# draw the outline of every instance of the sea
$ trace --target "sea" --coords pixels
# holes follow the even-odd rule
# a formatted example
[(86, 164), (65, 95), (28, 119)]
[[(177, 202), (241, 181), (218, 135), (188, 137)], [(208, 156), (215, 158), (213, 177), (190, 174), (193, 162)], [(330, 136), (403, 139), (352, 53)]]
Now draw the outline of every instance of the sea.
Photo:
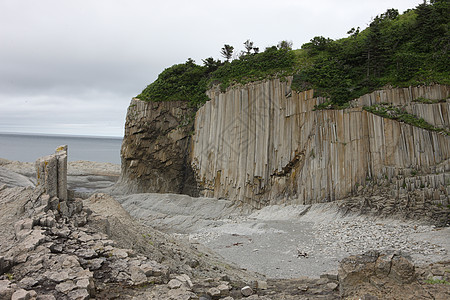
[(68, 145), (68, 161), (74, 161), (81, 160), (112, 163), (116, 164), (120, 164), (120, 151), (122, 139), (118, 137), (101, 137), (85, 136), (63, 135), (24, 134), (14, 133), (0, 133), (0, 158), (4, 158), (10, 160), (15, 160), (23, 162), (35, 162), (37, 158), (54, 153), (56, 148), (61, 145)]

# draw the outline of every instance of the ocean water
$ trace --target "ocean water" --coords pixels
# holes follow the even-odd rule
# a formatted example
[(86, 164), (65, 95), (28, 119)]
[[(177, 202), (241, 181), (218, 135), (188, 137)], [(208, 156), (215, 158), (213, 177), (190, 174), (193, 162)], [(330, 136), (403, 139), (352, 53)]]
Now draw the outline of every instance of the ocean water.
[(0, 133), (0, 158), (4, 158), (10, 160), (16, 160), (24, 162), (34, 162), (37, 158), (54, 153), (56, 148), (61, 145), (68, 145), (68, 160), (73, 161), (82, 160), (120, 164), (120, 151), (122, 138), (108, 137), (95, 137), (55, 135), (21, 134)]

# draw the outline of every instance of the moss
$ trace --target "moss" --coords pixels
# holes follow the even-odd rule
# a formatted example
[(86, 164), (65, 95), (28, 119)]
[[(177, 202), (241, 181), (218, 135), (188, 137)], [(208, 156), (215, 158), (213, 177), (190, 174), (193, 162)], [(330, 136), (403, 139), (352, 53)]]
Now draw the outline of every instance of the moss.
[(423, 119), (415, 115), (409, 113), (403, 108), (395, 106), (391, 104), (383, 103), (375, 104), (371, 106), (364, 106), (363, 109), (369, 112), (382, 117), (394, 120), (401, 122), (424, 129), (428, 130), (442, 133), (446, 135), (450, 135), (450, 131), (446, 129), (436, 127), (430, 124)]
[(417, 102), (425, 104), (429, 104), (444, 103), (446, 102), (446, 99), (430, 99), (422, 97), (420, 97), (415, 99), (414, 98), (413, 102)]
[(439, 284), (450, 285), (450, 282), (449, 282), (445, 280), (438, 279), (432, 278), (425, 280), (425, 283), (430, 284)]

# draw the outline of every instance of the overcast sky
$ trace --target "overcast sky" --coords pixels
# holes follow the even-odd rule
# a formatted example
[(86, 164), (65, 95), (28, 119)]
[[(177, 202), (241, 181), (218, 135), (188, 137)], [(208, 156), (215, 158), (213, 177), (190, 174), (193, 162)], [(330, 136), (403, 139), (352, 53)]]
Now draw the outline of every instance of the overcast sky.
[(122, 136), (127, 108), (132, 97), (137, 95), (166, 68), (191, 58), (201, 65), (201, 59), (209, 57), (220, 58), (220, 49), (226, 43), (234, 46), (237, 51), (243, 50), (243, 42), (250, 38), (261, 50), (282, 40), (292, 40), (295, 49), (315, 36), (323, 36), (335, 39), (345, 37), (347, 31), (353, 27), (366, 28), (373, 17), (384, 12), (389, 8), (397, 8), (400, 13), (419, 4), (421, 0), (260, 0), (234, 0), (220, 1), (194, 0), (188, 1), (170, 0), (0, 0), (0, 132), (18, 132), (118, 136)]

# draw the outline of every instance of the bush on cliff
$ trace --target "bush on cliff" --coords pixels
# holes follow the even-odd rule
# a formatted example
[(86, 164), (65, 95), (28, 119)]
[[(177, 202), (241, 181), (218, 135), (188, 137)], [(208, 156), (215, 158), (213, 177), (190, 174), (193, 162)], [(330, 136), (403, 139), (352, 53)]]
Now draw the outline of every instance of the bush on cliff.
[(222, 90), (226, 89), (231, 83), (245, 83), (287, 73), (291, 75), (295, 64), (294, 60), (295, 56), (291, 50), (284, 48), (278, 49), (276, 46), (267, 48), (264, 52), (244, 54), (238, 59), (228, 62), (214, 61), (211, 57), (203, 60), (204, 66), (196, 65), (192, 59), (188, 59), (186, 63), (174, 65), (166, 69), (158, 76), (157, 80), (146, 87), (136, 98), (146, 101), (189, 101), (194, 107), (198, 107), (207, 101), (206, 90), (215, 84), (220, 84)]
[(204, 104), (208, 99), (206, 95), (207, 86), (206, 83), (207, 74), (209, 69), (206, 67), (196, 65), (192, 59), (188, 59), (186, 63), (174, 65), (164, 70), (153, 83), (147, 86), (137, 97), (138, 98), (145, 101), (189, 101), (193, 105)]
[(435, 83), (450, 84), (449, 68), (450, 62), (448, 54), (450, 43), (449, 23), (450, 25), (450, 5), (448, 0), (432, 0), (431, 3), (423, 3), (401, 15), (394, 9), (389, 9), (384, 13), (376, 17), (365, 30), (361, 32), (354, 28), (347, 33), (351, 36), (336, 41), (322, 37), (316, 37), (309, 43), (303, 45), (301, 51), (305, 52), (310, 64), (304, 64), (294, 76), (293, 88), (299, 91), (314, 88), (319, 95), (330, 98), (332, 102), (338, 106), (350, 100), (387, 85), (402, 87)]

